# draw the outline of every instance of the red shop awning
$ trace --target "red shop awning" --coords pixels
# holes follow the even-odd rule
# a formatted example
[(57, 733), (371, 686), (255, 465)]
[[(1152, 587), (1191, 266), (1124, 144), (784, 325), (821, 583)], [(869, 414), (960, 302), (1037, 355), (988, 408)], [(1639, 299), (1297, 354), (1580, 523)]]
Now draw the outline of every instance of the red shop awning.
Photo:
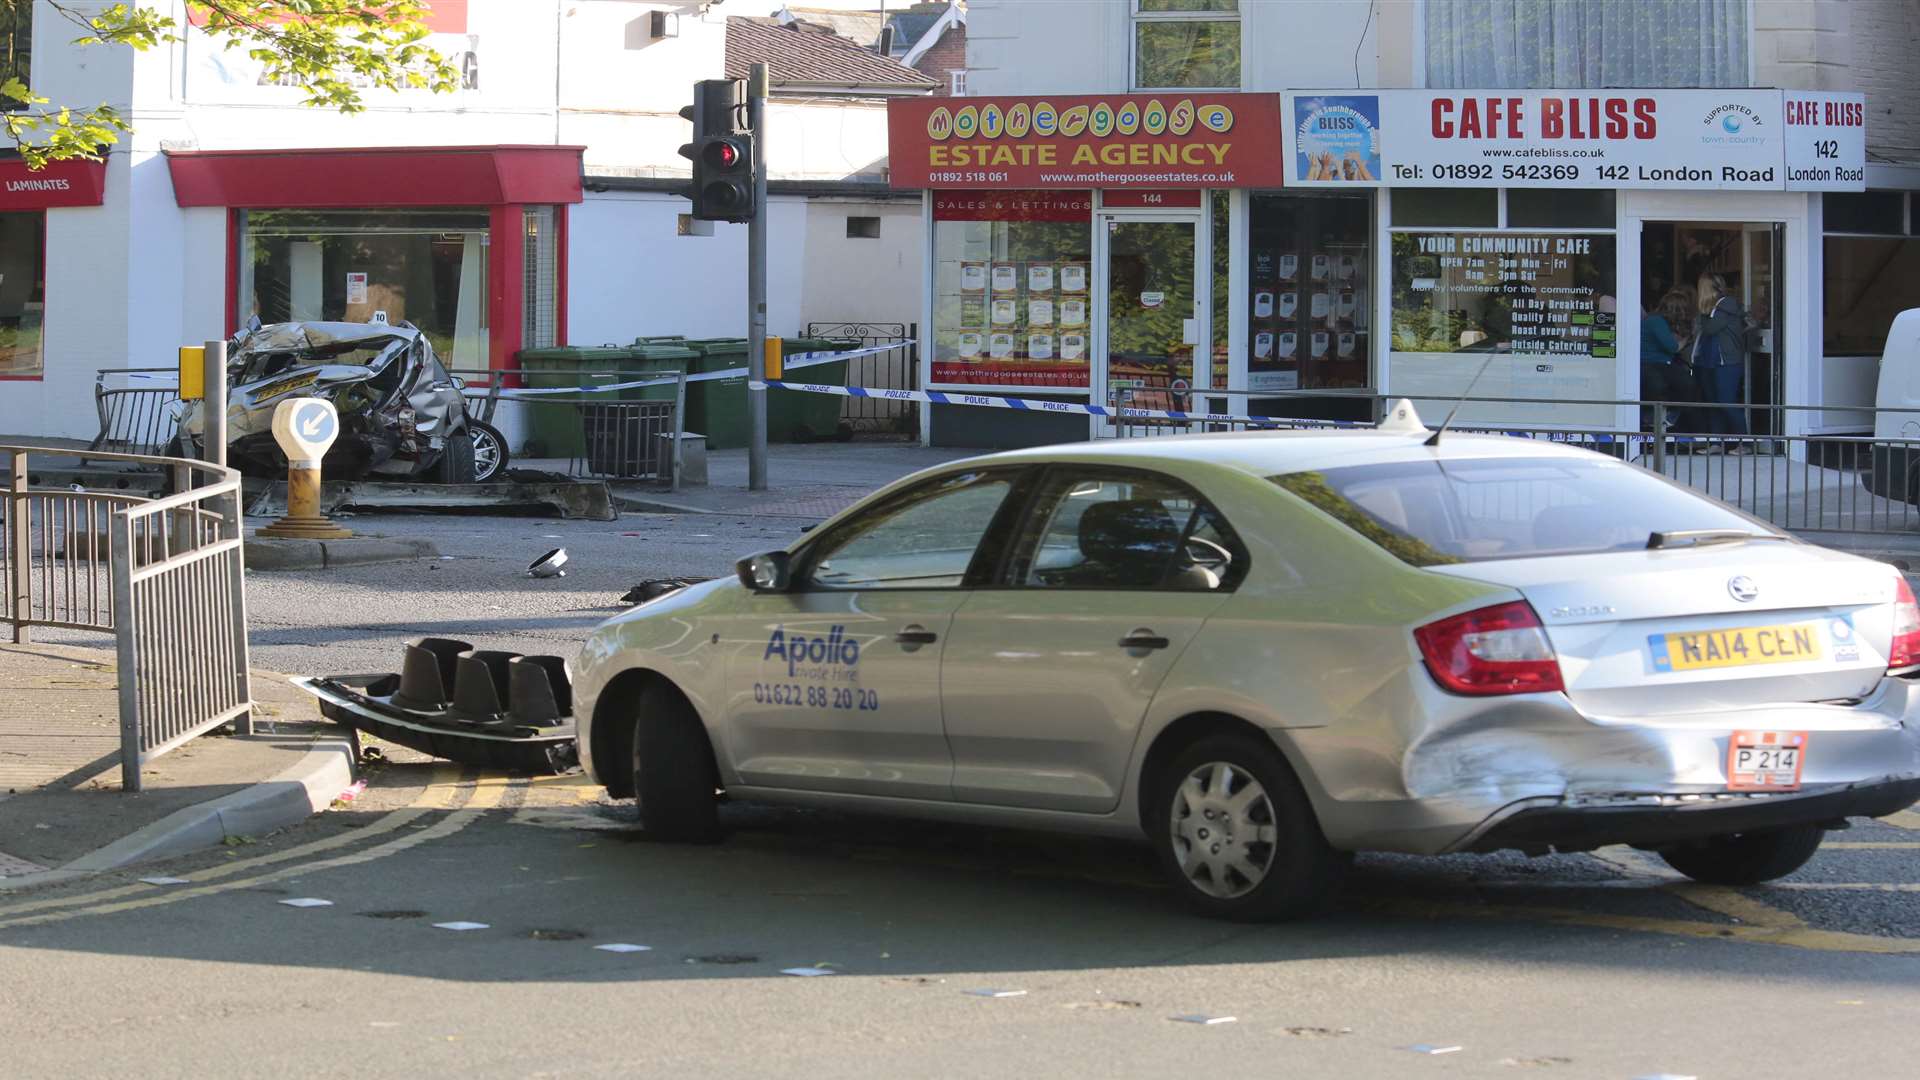
[(0, 160), (0, 211), (42, 210), (51, 208), (97, 206), (104, 201), (106, 163), (80, 160), (52, 162), (40, 171), (30, 171), (25, 162), (17, 160)]
[(167, 152), (167, 158), (179, 206), (214, 206), (248, 209), (468, 206), (581, 203), (581, 146), (487, 146)]

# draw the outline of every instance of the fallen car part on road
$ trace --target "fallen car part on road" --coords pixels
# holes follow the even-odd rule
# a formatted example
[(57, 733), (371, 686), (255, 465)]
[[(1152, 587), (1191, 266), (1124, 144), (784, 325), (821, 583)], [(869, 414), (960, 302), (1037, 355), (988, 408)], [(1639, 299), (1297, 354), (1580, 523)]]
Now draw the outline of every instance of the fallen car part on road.
[(528, 567), (527, 572), (529, 577), (540, 579), (564, 577), (566, 572), (564, 568), (568, 560), (565, 548), (555, 548), (548, 551), (533, 561)]
[(620, 598), (621, 603), (642, 605), (672, 594), (695, 584), (712, 579), (704, 577), (667, 577), (641, 581)]
[(460, 763), (537, 774), (562, 774), (577, 763), (570, 683), (562, 658), (475, 649), (466, 641), (424, 637), (406, 646), (402, 672), (295, 678), (293, 684), (319, 698), (322, 714), (335, 722), (421, 752)]

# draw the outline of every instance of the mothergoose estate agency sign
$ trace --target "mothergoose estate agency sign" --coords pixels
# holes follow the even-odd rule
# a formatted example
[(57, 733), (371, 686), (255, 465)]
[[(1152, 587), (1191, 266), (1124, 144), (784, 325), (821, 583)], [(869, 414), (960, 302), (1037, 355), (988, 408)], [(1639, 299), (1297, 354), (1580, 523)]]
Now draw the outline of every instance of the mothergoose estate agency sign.
[(1198, 94), (1155, 92), (1082, 96), (901, 99), (888, 102), (891, 185), (898, 188), (1114, 189), (1135, 185), (1156, 188), (1278, 187), (1286, 174), (1281, 151), (1280, 97), (1276, 94)]

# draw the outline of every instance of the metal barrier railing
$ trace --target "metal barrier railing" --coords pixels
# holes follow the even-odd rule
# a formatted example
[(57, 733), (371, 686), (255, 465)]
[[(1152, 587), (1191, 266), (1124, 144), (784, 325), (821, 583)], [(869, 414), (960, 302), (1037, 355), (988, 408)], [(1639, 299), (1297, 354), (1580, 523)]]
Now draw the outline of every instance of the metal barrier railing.
[[(1626, 431), (1600, 427), (1573, 427), (1456, 421), (1453, 430), (1553, 441), (1595, 450), (1656, 472), (1779, 527), (1802, 533), (1901, 535), (1920, 531), (1920, 439), (1843, 435), (1688, 433), (1672, 429), (1670, 417), (1700, 415), (1700, 403), (1626, 402), (1646, 409), (1648, 431)], [(1206, 431), (1295, 429), (1306, 430), (1361, 426), (1365, 423), (1274, 416), (1181, 419), (1157, 416), (1124, 416), (1113, 421), (1113, 434), (1132, 438)], [(1787, 414), (1796, 411), (1828, 411), (1855, 414), (1920, 414), (1920, 409), (1753, 405), (1768, 431), (1785, 431)], [(1175, 404), (1165, 389), (1115, 388), (1110, 403), (1120, 409), (1167, 411)], [(1614, 406), (1622, 402), (1471, 398), (1469, 404), (1502, 404)], [(1380, 416), (1389, 398), (1346, 393), (1341, 396), (1366, 402)], [(1329, 395), (1262, 394), (1261, 400)], [(1430, 427), (1437, 427), (1445, 413), (1422, 417)]]
[(178, 370), (171, 368), (98, 369), (94, 386), (94, 396), (100, 431), (90, 445), (90, 449), (134, 453), (160, 454), (164, 451), (177, 432)]
[[(918, 323), (810, 322), (805, 326), (805, 338), (858, 341), (863, 347), (899, 341), (897, 348), (849, 360), (845, 385), (879, 389), (918, 390), (919, 384)], [(874, 397), (848, 398), (842, 402), (841, 419), (857, 431), (919, 434), (920, 407), (917, 402)]]
[[(621, 372), (598, 368), (542, 367), (540, 374), (573, 378), (577, 386), (597, 388), (592, 392), (526, 394), (508, 387), (506, 382), (523, 376), (524, 372), (481, 369), (451, 371), (465, 383), (463, 392), (471, 415), (492, 425), (502, 404), (512, 403), (534, 409), (564, 410), (578, 419), (584, 452), (569, 456), (568, 475), (658, 480), (677, 492), (682, 484), (687, 377), (685, 370)], [(615, 396), (620, 390), (598, 390), (630, 382), (655, 380), (658, 388), (672, 387), (672, 400), (623, 400)]]
[[(9, 459), (8, 484), (0, 503), (0, 621), (10, 623), (14, 642), (27, 643), (35, 626), (113, 633), (117, 648), (123, 789), (139, 792), (143, 764), (208, 730), (236, 721), (250, 734), (252, 708), (247, 637), (240, 476), (233, 469), (185, 459), (20, 445), (0, 445), (0, 455)], [(176, 494), (152, 500), (119, 492), (33, 489), (34, 460), (81, 457), (91, 461), (157, 468), (170, 472)]]

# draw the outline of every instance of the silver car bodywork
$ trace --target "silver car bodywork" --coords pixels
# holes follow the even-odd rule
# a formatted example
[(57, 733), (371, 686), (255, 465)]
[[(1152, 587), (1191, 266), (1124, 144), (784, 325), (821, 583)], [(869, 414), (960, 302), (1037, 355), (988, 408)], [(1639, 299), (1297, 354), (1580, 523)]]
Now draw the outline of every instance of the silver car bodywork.
[[(1434, 853), (1501, 848), (1581, 850), (1608, 843), (1892, 812), (1920, 796), (1920, 746), (1913, 681), (1887, 675), (1898, 573), (1885, 565), (1791, 541), (1412, 566), (1272, 483), (1275, 474), (1428, 455), (1446, 461), (1598, 455), (1532, 441), (1453, 434), (1431, 451), (1404, 433), (1247, 433), (1123, 441), (996, 454), (927, 471), (876, 493), (808, 535), (796, 552), (897, 493), (936, 477), (990, 468), (1069, 464), (1144, 469), (1185, 482), (1226, 515), (1250, 556), (1246, 576), (1232, 592), (1112, 594), (1019, 589), (754, 593), (734, 579), (701, 583), (612, 619), (592, 633), (573, 669), (582, 761), (603, 785), (627, 795), (632, 696), (643, 679), (670, 680), (705, 723), (723, 786), (740, 798), (1121, 835), (1142, 833), (1142, 780), (1193, 717), (1234, 717), (1267, 733), (1301, 779), (1328, 840), (1337, 849)], [(1709, 626), (1790, 613), (1844, 613), (1859, 637), (1849, 662), (1784, 666), (1738, 681), (1690, 671), (1653, 682), (1633, 666), (1648, 626)], [(1412, 630), (1453, 614), (1521, 598), (1534, 605), (1559, 656), (1567, 691), (1467, 698), (1444, 690), (1426, 668)], [(1730, 792), (1725, 767), (1732, 731), (1758, 728), (1811, 732), (1814, 745), (1798, 792)], [(788, 682), (799, 672), (826, 687), (874, 692), (878, 710), (806, 709), (755, 699), (754, 685)], [(1143, 654), (1113, 648), (1115, 640), (1148, 625), (1171, 646)], [(909, 649), (892, 637), (905, 625), (937, 632), (937, 646)], [(1750, 578), (1761, 599), (1743, 603), (1727, 596), (1730, 574)]]
[[(416, 476), (435, 466), (449, 436), (468, 429), (469, 423), (459, 383), (440, 364), (424, 334), (407, 324), (328, 322), (288, 322), (262, 326), (242, 332), (229, 343), (228, 451), (238, 465), (274, 476), (284, 472), (285, 460), (272, 435), (272, 417), (279, 403), (295, 397), (325, 397), (340, 413), (341, 433), (324, 462), (330, 477), (347, 478), (369, 473), (405, 477)], [(197, 402), (188, 402), (181, 419), (181, 432), (197, 445), (202, 430)]]

